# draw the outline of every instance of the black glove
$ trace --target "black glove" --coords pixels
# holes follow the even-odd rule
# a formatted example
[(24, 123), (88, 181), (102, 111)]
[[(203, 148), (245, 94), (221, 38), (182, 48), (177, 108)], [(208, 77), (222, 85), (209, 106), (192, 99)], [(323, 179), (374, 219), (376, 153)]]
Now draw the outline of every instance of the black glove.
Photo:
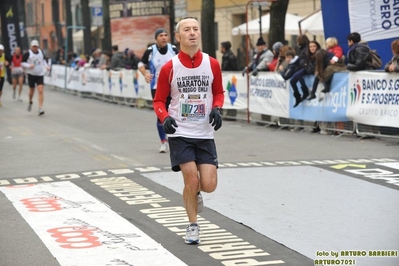
[(253, 76), (257, 76), (258, 72), (258, 69), (255, 68), (252, 73)]
[(172, 117), (168, 116), (169, 117), (166, 117), (163, 123), (164, 130), (166, 134), (174, 134), (176, 131), (176, 129), (174, 128), (179, 127), (178, 126), (176, 122)]
[(213, 123), (211, 125), (213, 126), (215, 131), (217, 131), (222, 125), (221, 109), (217, 107), (213, 108), (209, 116), (209, 123)]

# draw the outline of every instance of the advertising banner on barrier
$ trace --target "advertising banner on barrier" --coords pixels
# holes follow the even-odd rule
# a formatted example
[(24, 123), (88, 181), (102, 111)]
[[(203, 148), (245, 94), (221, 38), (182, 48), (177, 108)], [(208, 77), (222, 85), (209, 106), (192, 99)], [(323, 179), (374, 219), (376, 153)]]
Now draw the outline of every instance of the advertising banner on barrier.
[(249, 111), (251, 112), (287, 118), (289, 118), (289, 109), (288, 105), (289, 101), (289, 93), (287, 84), (281, 76), (280, 74), (271, 72), (265, 72), (263, 73), (259, 73), (257, 77), (250, 76), (249, 101)]
[[(332, 80), (330, 93), (323, 94), (319, 94), (317, 98), (310, 101), (305, 100), (298, 106), (294, 108), (290, 105), (290, 118), (312, 121), (323, 121), (330, 122), (349, 121), (346, 115), (348, 97), (347, 93), (348, 89), (348, 80), (349, 72), (342, 72), (340, 73), (335, 73)], [(309, 88), (311, 88), (315, 77), (307, 75), (305, 77), (305, 81)], [(325, 88), (320, 81), (318, 88), (319, 91)], [(325, 96), (321, 99), (319, 97), (321, 96)]]
[(137, 72), (136, 76), (137, 80), (138, 92), (138, 98), (144, 99), (147, 100), (152, 100), (151, 90), (150, 87), (149, 83), (146, 82), (144, 76), (136, 71)]
[(394, 127), (399, 127), (399, 74), (375, 72), (369, 71), (359, 71), (351, 74), (349, 78), (349, 92), (347, 116), (355, 122), (371, 125)]
[(137, 71), (131, 70), (127, 70), (123, 71), (123, 88), (124, 86), (123, 92), (123, 96), (126, 98), (132, 99), (133, 98), (137, 98), (137, 94), (135, 91), (134, 80), (135, 72)]
[(109, 79), (110, 85), (110, 90), (109, 95), (116, 97), (122, 97), (123, 86), (122, 77), (123, 76), (122, 71), (115, 71), (111, 70), (109, 71), (110, 81)]
[(82, 91), (84, 86), (83, 81), (83, 79), (84, 69), (70, 68), (70, 73), (68, 73), (67, 88), (71, 90)]
[(225, 92), (225, 97), (223, 109), (247, 109), (247, 82), (246, 77), (242, 77), (241, 72), (222, 72), (223, 87)]
[(87, 80), (86, 86), (87, 90), (85, 91), (90, 91), (94, 93), (101, 94), (103, 94), (103, 85), (104, 83), (103, 76), (106, 75), (106, 71), (104, 70), (102, 70), (93, 68), (91, 69), (87, 69), (86, 72), (87, 76), (86, 80)]
[(393, 38), (397, 38), (399, 30), (399, 5), (397, 1), (377, 0), (372, 1), (356, 0), (350, 0), (348, 3), (349, 13), (351, 14), (349, 17), (351, 29), (352, 32), (359, 32), (364, 40), (370, 41)]
[(69, 68), (65, 69), (65, 67), (61, 65), (52, 65), (51, 68), (51, 73), (49, 78), (48, 80), (45, 76), (45, 84), (49, 84), (56, 87), (63, 88), (64, 88), (65, 84), (65, 78), (69, 75), (65, 76), (65, 70), (69, 71)]

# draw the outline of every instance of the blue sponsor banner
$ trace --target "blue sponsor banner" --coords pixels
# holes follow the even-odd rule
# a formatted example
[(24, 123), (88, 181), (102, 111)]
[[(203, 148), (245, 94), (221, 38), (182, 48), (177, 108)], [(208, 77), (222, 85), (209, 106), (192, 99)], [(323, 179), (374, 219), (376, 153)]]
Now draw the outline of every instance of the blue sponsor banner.
[[(319, 96), (324, 94), (317, 93), (317, 98), (310, 101), (305, 99), (300, 105), (293, 109), (294, 98), (291, 92), (290, 99), (291, 104), (289, 112), (291, 118), (309, 121), (328, 121), (330, 122), (351, 121), (347, 118), (346, 113), (348, 102), (348, 82), (349, 72), (339, 72), (334, 74), (330, 92), (325, 94), (323, 98), (319, 98)], [(314, 76), (309, 75), (305, 76), (305, 81), (308, 87), (311, 88), (314, 80)]]

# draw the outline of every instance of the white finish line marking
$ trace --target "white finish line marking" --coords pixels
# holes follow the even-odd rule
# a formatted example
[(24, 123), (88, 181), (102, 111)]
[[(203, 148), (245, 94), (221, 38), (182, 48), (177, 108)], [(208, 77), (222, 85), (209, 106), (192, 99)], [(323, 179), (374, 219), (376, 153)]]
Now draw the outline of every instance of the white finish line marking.
[(187, 265), (135, 226), (117, 214), (91, 195), (69, 181), (17, 186), (0, 187), (0, 191), (4, 193), (61, 265), (80, 265), (91, 266), (106, 265), (163, 266), (167, 265), (174, 266)]

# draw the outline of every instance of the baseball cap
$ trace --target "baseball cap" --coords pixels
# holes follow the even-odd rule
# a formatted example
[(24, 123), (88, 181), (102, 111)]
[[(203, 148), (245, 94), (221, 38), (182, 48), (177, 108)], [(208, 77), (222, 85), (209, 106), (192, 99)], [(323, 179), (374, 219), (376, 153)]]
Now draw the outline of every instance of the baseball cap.
[(0, 50), (4, 50), (4, 47), (1, 43), (0, 46)]
[(39, 46), (39, 42), (36, 40), (32, 40), (31, 42), (31, 46)]

